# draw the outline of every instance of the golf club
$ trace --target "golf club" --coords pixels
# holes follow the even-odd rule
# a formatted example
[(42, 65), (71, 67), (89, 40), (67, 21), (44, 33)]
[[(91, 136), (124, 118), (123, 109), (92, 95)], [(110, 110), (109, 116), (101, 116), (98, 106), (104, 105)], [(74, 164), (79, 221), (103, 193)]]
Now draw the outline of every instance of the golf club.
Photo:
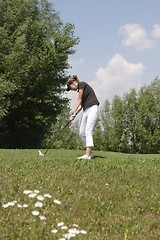
[(42, 150), (38, 150), (39, 157), (40, 156), (45, 156), (48, 151), (52, 145), (53, 143), (62, 132), (70, 123), (71, 121), (70, 119), (65, 125), (60, 131), (60, 132), (57, 133), (54, 139), (53, 141), (52, 139), (52, 141), (44, 153), (44, 154), (40, 151)]

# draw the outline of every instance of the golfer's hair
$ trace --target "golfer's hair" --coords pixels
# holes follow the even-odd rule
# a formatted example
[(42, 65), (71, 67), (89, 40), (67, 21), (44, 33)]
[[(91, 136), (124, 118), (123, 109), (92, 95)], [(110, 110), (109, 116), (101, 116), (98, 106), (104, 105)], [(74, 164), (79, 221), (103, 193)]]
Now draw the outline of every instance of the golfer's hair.
[(73, 75), (73, 79), (77, 81), (78, 83), (79, 81), (79, 80), (77, 76), (78, 75)]
[(77, 76), (78, 75), (72, 75), (71, 77), (70, 75), (67, 81), (68, 84), (74, 81), (78, 82), (79, 84), (80, 81)]

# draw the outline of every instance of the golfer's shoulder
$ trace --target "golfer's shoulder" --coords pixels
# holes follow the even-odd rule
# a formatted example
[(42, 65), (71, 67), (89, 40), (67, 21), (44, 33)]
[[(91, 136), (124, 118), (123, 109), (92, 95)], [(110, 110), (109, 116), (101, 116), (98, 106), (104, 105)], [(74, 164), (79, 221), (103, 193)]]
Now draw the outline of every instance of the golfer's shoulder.
[(79, 88), (85, 88), (88, 84), (87, 83), (82, 81), (83, 82), (79, 82)]

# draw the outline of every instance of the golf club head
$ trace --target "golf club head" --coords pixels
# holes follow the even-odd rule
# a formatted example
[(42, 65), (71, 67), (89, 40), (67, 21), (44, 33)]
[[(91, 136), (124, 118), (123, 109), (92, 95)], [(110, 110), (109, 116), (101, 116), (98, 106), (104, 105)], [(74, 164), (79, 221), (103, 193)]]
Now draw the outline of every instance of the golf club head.
[(44, 156), (44, 154), (40, 151), (42, 150), (38, 150), (39, 157), (40, 156)]

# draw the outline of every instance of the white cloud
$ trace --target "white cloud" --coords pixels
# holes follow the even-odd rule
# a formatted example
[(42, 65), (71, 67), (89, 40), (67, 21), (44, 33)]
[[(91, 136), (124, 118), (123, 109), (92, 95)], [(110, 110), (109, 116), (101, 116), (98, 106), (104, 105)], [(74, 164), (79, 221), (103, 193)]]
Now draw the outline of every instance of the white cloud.
[(152, 36), (155, 38), (160, 38), (160, 24), (155, 24), (153, 27)]
[(122, 26), (121, 25), (119, 32), (124, 38), (123, 37), (122, 43), (123, 45), (129, 47), (133, 47), (137, 50), (141, 50), (145, 49), (152, 48), (154, 47), (154, 43), (152, 39), (149, 38), (147, 34), (145, 29), (138, 24), (126, 24)]
[[(111, 101), (115, 95), (121, 96), (126, 92), (128, 92), (131, 88), (135, 88), (137, 90), (142, 86), (140, 83), (140, 79), (143, 73), (144, 69), (144, 67), (142, 63), (131, 63), (126, 60), (122, 55), (118, 54), (114, 55), (107, 64), (107, 66), (98, 68), (96, 72), (95, 73), (95, 79), (89, 83), (93, 88), (94, 89), (99, 100), (102, 106), (105, 100), (107, 99)], [(77, 93), (75, 92), (69, 91), (71, 92), (67, 92), (65, 96), (68, 97), (71, 101), (70, 103), (72, 110), (74, 106), (77, 98)]]
[(84, 60), (85, 59), (81, 58), (77, 60), (69, 60), (69, 64), (73, 67), (74, 67), (74, 68), (79, 66), (82, 65), (83, 65), (84, 61)]
[(127, 92), (132, 88), (139, 89), (141, 86), (140, 82), (140, 78), (143, 73), (144, 69), (144, 67), (142, 63), (131, 63), (126, 60), (122, 55), (118, 54), (116, 54), (108, 63), (106, 67), (101, 67), (95, 72), (95, 76), (96, 76), (95, 80), (89, 83), (94, 89), (100, 101), (102, 106), (104, 102), (106, 99), (111, 100), (112, 100), (115, 95), (121, 96), (126, 92)]

